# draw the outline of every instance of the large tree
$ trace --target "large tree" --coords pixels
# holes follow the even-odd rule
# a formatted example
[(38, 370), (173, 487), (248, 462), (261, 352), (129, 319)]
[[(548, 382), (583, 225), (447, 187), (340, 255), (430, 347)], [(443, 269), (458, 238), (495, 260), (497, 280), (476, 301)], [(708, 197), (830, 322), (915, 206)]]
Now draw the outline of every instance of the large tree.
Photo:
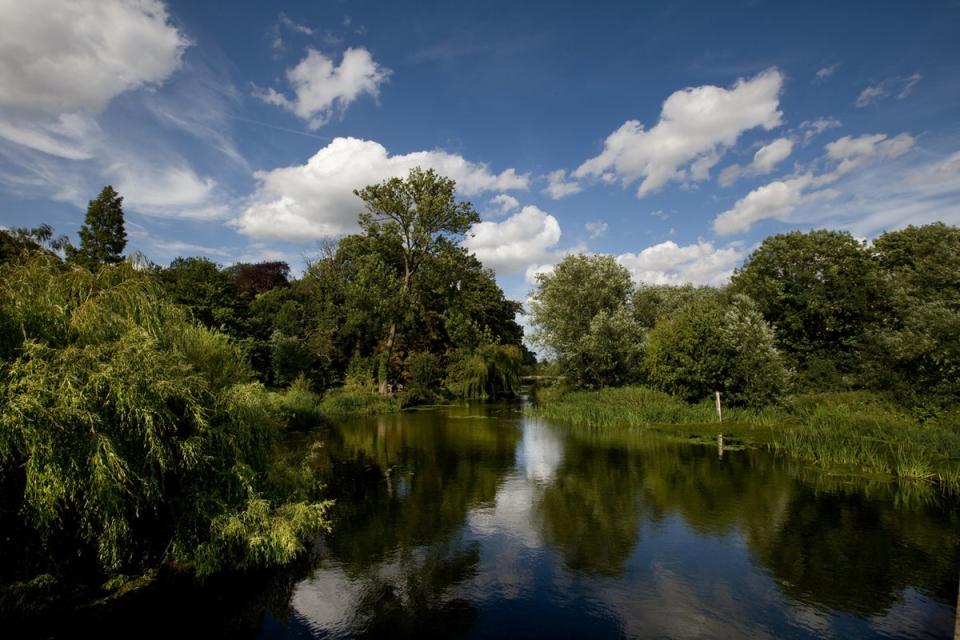
[(89, 202), (85, 222), (79, 231), (80, 243), (79, 248), (70, 246), (66, 247), (67, 259), (92, 269), (105, 264), (119, 263), (123, 258), (122, 253), (126, 245), (126, 236), (122, 206), (123, 198), (108, 184), (102, 190), (97, 198)]
[(746, 294), (756, 302), (763, 316), (774, 328), (778, 344), (799, 368), (806, 369), (812, 383), (831, 386), (841, 382), (833, 375), (859, 371), (860, 364), (858, 360), (867, 330), (882, 316), (886, 303), (877, 267), (863, 243), (844, 231), (815, 230), (807, 232), (796, 231), (767, 237), (732, 278), (733, 292)]
[(397, 338), (398, 327), (405, 317), (409, 317), (414, 304), (411, 294), (424, 262), (438, 252), (443, 238), (459, 238), (480, 218), (469, 202), (458, 202), (455, 196), (455, 182), (451, 179), (440, 176), (432, 169), (424, 170), (418, 167), (411, 170), (406, 178), (391, 178), (377, 185), (370, 185), (354, 193), (365, 202), (366, 210), (358, 216), (360, 224), (366, 234), (375, 242), (383, 246), (386, 253), (397, 250), (402, 257), (403, 268), (400, 277), (398, 312), (390, 319), (384, 345), (384, 363), (386, 370), (379, 380), (381, 394), (387, 391), (390, 361)]

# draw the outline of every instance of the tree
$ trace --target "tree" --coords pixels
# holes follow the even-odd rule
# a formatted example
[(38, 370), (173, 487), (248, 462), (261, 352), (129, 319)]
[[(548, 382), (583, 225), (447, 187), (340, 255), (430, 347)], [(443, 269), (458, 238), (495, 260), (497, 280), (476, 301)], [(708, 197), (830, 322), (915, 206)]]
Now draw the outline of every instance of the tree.
[(479, 221), (479, 216), (469, 202), (458, 202), (455, 197), (455, 182), (451, 179), (440, 176), (432, 169), (424, 171), (418, 167), (411, 170), (406, 179), (392, 178), (377, 185), (371, 185), (354, 192), (366, 204), (366, 211), (360, 214), (359, 221), (365, 233), (378, 244), (383, 245), (387, 251), (400, 251), (403, 266), (399, 290), (400, 303), (397, 315), (390, 319), (384, 346), (386, 370), (380, 379), (380, 393), (387, 393), (390, 361), (397, 338), (398, 325), (412, 309), (411, 291), (425, 260), (435, 254), (443, 236), (460, 237), (475, 223)]
[(763, 316), (773, 326), (778, 344), (800, 369), (805, 369), (808, 381), (825, 386), (836, 386), (843, 383), (840, 375), (860, 372), (860, 356), (866, 333), (884, 313), (886, 301), (877, 266), (862, 242), (855, 239), (847, 232), (815, 230), (805, 233), (797, 231), (768, 237), (735, 274), (732, 280), (732, 291), (747, 295), (754, 300)]
[(632, 285), (629, 273), (610, 256), (571, 255), (560, 261), (553, 274), (540, 274), (531, 305), (532, 324), (535, 329), (534, 341), (554, 353), (576, 386), (593, 387), (627, 383), (638, 374), (634, 364), (639, 356), (641, 333), (627, 311)]
[(730, 404), (761, 406), (777, 400), (784, 392), (787, 380), (787, 371), (774, 345), (773, 333), (750, 298), (736, 294), (728, 304), (714, 298), (695, 300), (659, 322), (647, 337), (645, 356), (647, 374), (651, 382), (663, 390), (683, 397), (689, 401), (700, 401), (716, 391), (721, 391)]
[(960, 396), (960, 229), (939, 223), (918, 227), (910, 226), (901, 230), (882, 234), (873, 243), (872, 252), (879, 266), (891, 300), (892, 312), (886, 316), (872, 344), (873, 382), (879, 386), (893, 390), (902, 398), (917, 401), (955, 402)]
[(97, 198), (89, 202), (85, 222), (79, 231), (80, 247), (66, 246), (66, 252), (68, 260), (94, 270), (102, 265), (117, 263), (122, 260), (122, 252), (126, 245), (126, 236), (122, 206), (123, 198), (108, 184), (103, 189)]
[(154, 277), (125, 263), (96, 270), (66, 269), (50, 256), (38, 255), (20, 264), (0, 266), (0, 316), (9, 342), (0, 353), (0, 500), (0, 558), (24, 555), (23, 579), (47, 572), (71, 580), (91, 578), (94, 585), (119, 574), (135, 575), (169, 562), (204, 573), (284, 564), (306, 550), (326, 523), (326, 503), (313, 502), (315, 480), (278, 468), (279, 419), (263, 387), (251, 381), (252, 373), (243, 355), (228, 337), (193, 323), (183, 307), (168, 302)]

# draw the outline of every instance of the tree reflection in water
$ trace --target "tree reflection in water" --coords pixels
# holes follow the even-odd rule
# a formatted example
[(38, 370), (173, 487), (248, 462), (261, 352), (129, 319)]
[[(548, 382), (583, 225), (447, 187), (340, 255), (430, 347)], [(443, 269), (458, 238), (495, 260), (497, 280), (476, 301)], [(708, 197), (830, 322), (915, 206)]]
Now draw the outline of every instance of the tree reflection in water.
[(416, 412), (342, 424), (313, 435), (326, 443), (330, 489), (338, 501), (335, 532), (328, 540), (316, 572), (293, 590), (291, 620), (284, 626), (268, 619), (261, 636), (293, 636), (301, 622), (311, 634), (342, 636), (456, 635), (460, 636), (569, 635), (576, 630), (597, 635), (817, 636), (949, 635), (952, 631), (960, 556), (960, 512), (957, 502), (916, 485), (895, 485), (826, 475), (762, 451), (731, 451), (720, 460), (713, 449), (678, 443), (632, 430), (600, 431), (567, 429), (520, 416), (515, 407), (479, 406)]

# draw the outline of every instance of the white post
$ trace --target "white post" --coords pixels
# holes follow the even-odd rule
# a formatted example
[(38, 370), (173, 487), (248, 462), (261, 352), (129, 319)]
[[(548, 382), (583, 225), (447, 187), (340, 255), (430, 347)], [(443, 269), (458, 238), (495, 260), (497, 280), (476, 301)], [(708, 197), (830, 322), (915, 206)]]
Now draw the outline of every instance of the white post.
[[(722, 423), (722, 412), (721, 405), (720, 392), (716, 390), (715, 395), (716, 408), (718, 416), (718, 421)], [(718, 447), (718, 456), (721, 460), (723, 457), (723, 436), (722, 431), (718, 435), (717, 439)]]

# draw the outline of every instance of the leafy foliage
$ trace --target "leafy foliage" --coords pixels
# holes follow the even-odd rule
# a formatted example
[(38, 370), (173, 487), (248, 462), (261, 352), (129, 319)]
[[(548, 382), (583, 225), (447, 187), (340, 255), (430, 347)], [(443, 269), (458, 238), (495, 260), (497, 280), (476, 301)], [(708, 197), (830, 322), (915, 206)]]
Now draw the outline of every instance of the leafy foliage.
[[(262, 386), (252, 382), (252, 373), (242, 354), (225, 335), (192, 324), (183, 309), (166, 301), (156, 281), (127, 264), (103, 267), (94, 273), (78, 267), (64, 269), (56, 260), (41, 257), (0, 269), (0, 314), (20, 339), (3, 353), (0, 426), (0, 456), (2, 463), (2, 513), (22, 513), (18, 528), (19, 544), (43, 546), (29, 555), (42, 566), (30, 570), (64, 571), (75, 564), (108, 575), (118, 572), (141, 572), (161, 562), (191, 563), (201, 572), (220, 566), (215, 559), (219, 539), (228, 534), (234, 551), (240, 539), (246, 539), (247, 551), (241, 566), (262, 566), (286, 562), (299, 553), (325, 523), (326, 503), (303, 500), (308, 496), (269, 495), (278, 420)], [(268, 528), (279, 541), (261, 554), (256, 542)]]
[(555, 355), (576, 386), (595, 387), (622, 383), (630, 378), (630, 367), (639, 354), (638, 328), (632, 327), (626, 309), (633, 288), (629, 273), (610, 256), (573, 255), (563, 259), (552, 274), (540, 274), (531, 306), (532, 323), (536, 329), (534, 341)]
[(739, 294), (728, 305), (715, 300), (699, 300), (682, 307), (672, 316), (660, 322), (649, 334), (646, 346), (646, 363), (650, 381), (658, 387), (692, 401), (701, 400), (719, 390), (729, 404), (760, 406), (777, 401), (785, 391), (787, 374), (780, 355), (774, 345), (773, 334), (751, 300)]
[(834, 386), (843, 383), (841, 376), (846, 373), (858, 373), (861, 369), (860, 355), (867, 333), (885, 312), (886, 302), (877, 266), (862, 243), (846, 232), (816, 230), (805, 233), (798, 231), (767, 237), (735, 274), (732, 281), (733, 291), (747, 295), (756, 302), (763, 316), (775, 331), (778, 345), (801, 370), (808, 366), (833, 368), (838, 374), (823, 381)]

